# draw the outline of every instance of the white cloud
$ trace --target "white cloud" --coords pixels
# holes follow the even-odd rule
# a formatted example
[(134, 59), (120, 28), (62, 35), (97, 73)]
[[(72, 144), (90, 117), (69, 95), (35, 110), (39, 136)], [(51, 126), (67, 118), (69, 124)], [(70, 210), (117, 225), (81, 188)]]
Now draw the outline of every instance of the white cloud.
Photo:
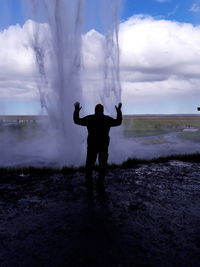
[(168, 14), (168, 17), (175, 15), (180, 6), (180, 4), (178, 4), (169, 12), (168, 12), (167, 16)]
[[(200, 27), (189, 24), (163, 20), (156, 20), (151, 17), (139, 16), (135, 16), (120, 25), (120, 30), (119, 34), (121, 58), (121, 77), (123, 92), (123, 102), (131, 104), (153, 102), (158, 103), (162, 100), (185, 101), (190, 98), (200, 98), (200, 90), (198, 89), (200, 82)], [(92, 49), (99, 38), (96, 32), (96, 38), (93, 31), (93, 39), (88, 42), (85, 40), (90, 49), (86, 48), (84, 52), (87, 56)], [(94, 66), (101, 58), (101, 53), (97, 57), (98, 53), (96, 51), (93, 62), (88, 63)], [(89, 69), (87, 74), (89, 78), (94, 80), (95, 74), (94, 67), (90, 74)], [(92, 90), (92, 83), (90, 82), (87, 87)], [(93, 85), (96, 89), (98, 85)], [(191, 110), (194, 108), (191, 105)], [(90, 54), (89, 58), (92, 58)], [(88, 33), (87, 35), (92, 35)]]
[(193, 3), (192, 7), (190, 9), (191, 12), (198, 13), (200, 12), (200, 7), (197, 3)]
[[(200, 92), (199, 88), (200, 80), (200, 27), (189, 24), (175, 22), (167, 20), (156, 20), (152, 17), (140, 16), (135, 16), (120, 24), (119, 39), (121, 59), (121, 73), (122, 91), (124, 105), (129, 104), (129, 105), (153, 103), (159, 104), (160, 101), (182, 101), (186, 103), (188, 99), (200, 99)], [(1, 47), (0, 56), (0, 98), (24, 99), (31, 100), (39, 99), (38, 90), (34, 80), (35, 76), (35, 66), (29, 38), (31, 23), (29, 20), (23, 27), (17, 26), (13, 26), (0, 33), (0, 43)], [(104, 44), (104, 36), (93, 30), (83, 35), (83, 59), (84, 63), (82, 75), (84, 91), (88, 98), (95, 98), (97, 90), (103, 87), (103, 74), (102, 70), (104, 62), (103, 46)]]
[(7, 29), (1, 32), (0, 33), (0, 44), (1, 48), (0, 55), (0, 90), (1, 98), (26, 99), (30, 99), (37, 98), (37, 92), (33, 78), (35, 70), (34, 67), (34, 63), (32, 51), (30, 47), (29, 40), (30, 25), (31, 23), (29, 20), (22, 28), (18, 25), (14, 26), (11, 26)]
[[(120, 30), (121, 64), (122, 73), (121, 77), (123, 82), (131, 81), (133, 86), (139, 82), (144, 89), (144, 95), (147, 94), (145, 87), (150, 88), (146, 84), (146, 82), (150, 82), (152, 87), (148, 95), (167, 96), (172, 95), (173, 89), (179, 88), (181, 94), (184, 81), (187, 85), (188, 94), (195, 93), (191, 90), (195, 90), (189, 81), (193, 79), (200, 79), (200, 27), (195, 27), (189, 24), (178, 23), (164, 20), (155, 20), (150, 17), (134, 17), (121, 25)], [(153, 85), (158, 82), (161, 84), (159, 89)], [(178, 86), (177, 81), (181, 81)], [(176, 81), (176, 86), (174, 85), (174, 81)], [(166, 93), (164, 95), (162, 90)]]

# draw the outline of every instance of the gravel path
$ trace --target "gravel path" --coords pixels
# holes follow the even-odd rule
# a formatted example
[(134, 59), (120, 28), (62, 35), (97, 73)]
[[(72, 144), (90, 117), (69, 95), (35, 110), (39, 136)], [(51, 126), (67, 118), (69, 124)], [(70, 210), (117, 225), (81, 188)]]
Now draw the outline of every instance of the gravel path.
[(49, 175), (20, 175), (8, 174), (0, 177), (0, 266), (16, 267), (33, 266), (37, 267), (42, 266), (47, 267), (67, 266), (71, 267), (78, 266), (118, 267), (147, 266), (200, 266), (200, 165), (196, 163), (186, 163), (174, 161), (166, 163), (140, 165), (132, 169), (120, 169), (108, 170), (105, 190), (98, 191), (94, 186), (94, 194), (89, 194), (84, 185), (84, 174), (80, 172), (74, 172), (67, 175), (56, 173)]

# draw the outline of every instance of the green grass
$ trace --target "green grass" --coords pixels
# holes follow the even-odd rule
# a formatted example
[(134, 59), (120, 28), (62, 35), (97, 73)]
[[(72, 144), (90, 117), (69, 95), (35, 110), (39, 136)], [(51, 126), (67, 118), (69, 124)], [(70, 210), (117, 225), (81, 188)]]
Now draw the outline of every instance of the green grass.
[[(200, 115), (123, 115), (123, 128), (124, 136), (128, 138), (141, 137), (155, 136), (175, 132), (179, 132), (186, 128), (193, 127), (200, 130)], [(0, 132), (2, 131), (9, 130), (15, 134), (17, 138), (22, 139), (33, 136), (38, 133), (42, 133), (40, 132), (45, 130), (42, 130), (37, 122), (33, 123), (23, 122), (25, 123), (21, 123), (13, 125), (12, 124), (5, 126), (0, 124)], [(187, 139), (200, 140), (196, 137), (194, 137), (190, 132), (188, 135), (184, 133), (184, 134), (179, 137), (183, 139)]]
[(145, 141), (141, 142), (146, 145), (157, 145), (171, 143), (163, 136), (156, 136), (158, 137), (154, 137), (150, 139), (146, 139)]
[(11, 173), (20, 175), (21, 174), (28, 175), (26, 174), (37, 175), (50, 175), (54, 173), (58, 173), (67, 174), (72, 173), (76, 171), (83, 171), (85, 167), (81, 166), (76, 168), (77, 167), (70, 166), (68, 167), (66, 166), (62, 168), (54, 168), (44, 167), (40, 168), (34, 167), (29, 166), (31, 167), (4, 167), (0, 168), (0, 175), (9, 173), (10, 175)]
[(200, 130), (196, 132), (183, 132), (178, 134), (178, 136), (180, 139), (187, 140), (198, 143), (200, 142)]
[[(172, 155), (150, 159), (144, 159), (130, 158), (121, 164), (110, 164), (108, 165), (108, 169), (113, 169), (120, 168), (124, 169), (129, 168), (133, 168), (141, 164), (160, 163), (164, 163), (168, 162), (172, 160), (176, 160), (184, 162), (196, 163), (200, 163), (200, 153), (195, 153), (193, 154), (182, 154)], [(27, 174), (36, 176), (40, 176), (55, 174), (55, 173), (68, 174), (73, 173), (78, 171), (83, 173), (84, 169), (84, 165), (77, 168), (72, 166), (70, 167), (66, 167), (66, 166), (60, 169), (58, 168), (49, 168), (45, 167), (41, 168), (32, 167), (18, 168), (9, 168), (3, 167), (5, 168), (0, 168), (0, 174), (2, 178), (2, 175), (11, 174), (19, 175), (22, 174), (27, 175)], [(95, 167), (98, 168), (98, 166)]]
[(164, 134), (181, 131), (186, 128), (188, 127), (192, 127), (196, 128), (200, 130), (200, 116), (198, 115), (144, 115), (128, 115), (123, 117), (123, 128), (125, 137), (141, 137), (157, 135)]

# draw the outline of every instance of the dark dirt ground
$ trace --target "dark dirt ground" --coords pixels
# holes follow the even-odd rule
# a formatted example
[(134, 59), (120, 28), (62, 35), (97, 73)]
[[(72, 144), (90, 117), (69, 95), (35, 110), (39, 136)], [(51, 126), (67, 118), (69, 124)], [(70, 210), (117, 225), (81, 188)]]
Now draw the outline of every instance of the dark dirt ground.
[(118, 267), (139, 266), (200, 266), (200, 163), (185, 163), (177, 161), (172, 161), (165, 163), (154, 163), (138, 165), (137, 167), (128, 169), (118, 169), (108, 170), (105, 191), (94, 188), (93, 195), (87, 193), (84, 183), (84, 172), (74, 172), (65, 175), (60, 173), (46, 174), (18, 174), (8, 173), (0, 176), (0, 266), (16, 267), (33, 266), (67, 266), (71, 267), (78, 266)]

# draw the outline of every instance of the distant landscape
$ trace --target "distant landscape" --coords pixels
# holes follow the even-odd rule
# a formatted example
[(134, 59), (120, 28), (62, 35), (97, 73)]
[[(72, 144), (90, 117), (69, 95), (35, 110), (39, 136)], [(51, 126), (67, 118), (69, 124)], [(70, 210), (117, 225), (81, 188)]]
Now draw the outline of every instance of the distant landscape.
[[(200, 115), (190, 114), (174, 114), (170, 115), (123, 115), (123, 132), (125, 137), (129, 138), (140, 137), (144, 137), (159, 136), (172, 133), (178, 133), (177, 137), (181, 139), (188, 139), (195, 142), (200, 142)], [(28, 127), (28, 125), (33, 124), (33, 123), (37, 125), (38, 122), (46, 121), (48, 117), (44, 115), (39, 116), (33, 115), (32, 116), (28, 115), (9, 115), (5, 116), (0, 116), (0, 130), (2, 130), (6, 127), (12, 127), (20, 129)], [(162, 142), (164, 141), (161, 137), (157, 142)]]
[(173, 133), (178, 133), (178, 137), (185, 139), (189, 139), (193, 141), (200, 141), (200, 115), (190, 115), (192, 114), (185, 115), (179, 114), (181, 115), (128, 115), (124, 116), (123, 122), (124, 130), (124, 135), (127, 137), (141, 137), (156, 136), (168, 134)]

